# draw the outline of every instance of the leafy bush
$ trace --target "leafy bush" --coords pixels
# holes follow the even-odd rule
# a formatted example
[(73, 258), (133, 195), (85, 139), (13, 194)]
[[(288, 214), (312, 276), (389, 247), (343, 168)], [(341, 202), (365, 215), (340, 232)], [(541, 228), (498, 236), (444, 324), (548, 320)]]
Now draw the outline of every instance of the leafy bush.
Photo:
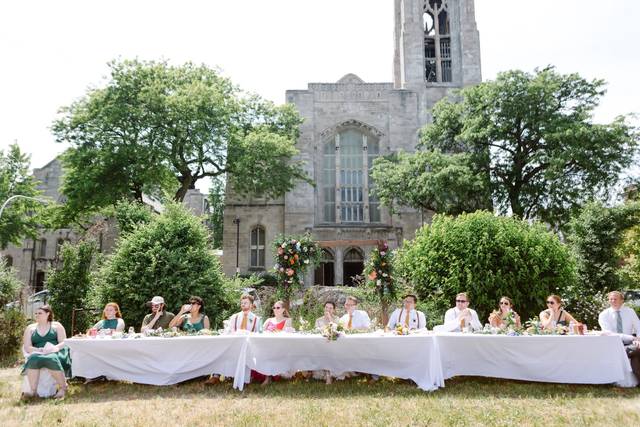
[(118, 224), (121, 235), (127, 234), (139, 226), (149, 223), (153, 218), (153, 213), (149, 207), (136, 201), (131, 201), (124, 199), (117, 203), (113, 209), (112, 215), (114, 216)]
[(18, 309), (11, 309), (9, 310), (0, 310), (0, 365), (10, 365), (20, 358), (19, 349), (22, 343), (22, 338), (27, 322), (25, 317)]
[(443, 318), (445, 310), (452, 306), (455, 295), (460, 292), (468, 292), (472, 302), (471, 306), (477, 310), (481, 319), (486, 319), (504, 294), (514, 300), (516, 310), (524, 320), (538, 314), (544, 306), (546, 296), (553, 293), (563, 294), (565, 290), (576, 283), (576, 268), (575, 261), (567, 247), (560, 242), (557, 237), (538, 224), (530, 225), (526, 222), (511, 218), (494, 216), (491, 212), (479, 212), (464, 214), (455, 218), (437, 215), (431, 225), (427, 225), (418, 231), (414, 240), (407, 242), (397, 255), (397, 274), (415, 287), (421, 299), (428, 302), (428, 317), (431, 324)]
[[(55, 314), (56, 320), (63, 325), (68, 335), (74, 334), (71, 327), (73, 308), (89, 308), (87, 299), (91, 285), (91, 268), (96, 250), (96, 242), (90, 241), (81, 241), (76, 244), (66, 243), (62, 246), (60, 252), (62, 263), (59, 268), (52, 271), (47, 281), (47, 288), (50, 292), (49, 302)], [(90, 327), (90, 319), (86, 316), (78, 316), (76, 324), (76, 330), (83, 331)]]
[(15, 301), (18, 296), (19, 291), (22, 286), (15, 273), (14, 269), (8, 266), (4, 258), (0, 258), (0, 310), (4, 309), (4, 306), (9, 303)]
[[(579, 215), (571, 220), (569, 227), (568, 241), (578, 260), (578, 270), (580, 287), (576, 290), (577, 294), (594, 294), (598, 291), (604, 292), (621, 289), (626, 284), (622, 283), (623, 271), (619, 268), (625, 255), (620, 253), (620, 248), (629, 229), (640, 224), (640, 203), (631, 203), (613, 207), (607, 207), (599, 203), (590, 203), (583, 208)], [(629, 244), (629, 250), (633, 252), (634, 244)], [(640, 250), (640, 245), (636, 245), (635, 250)]]
[(208, 249), (208, 231), (199, 220), (179, 204), (169, 204), (163, 213), (147, 224), (139, 226), (119, 239), (115, 250), (100, 269), (97, 275), (93, 299), (101, 306), (111, 301), (119, 303), (126, 325), (138, 327), (149, 310), (145, 303), (155, 295), (164, 296), (169, 311), (176, 313), (192, 294), (202, 297), (205, 303), (205, 311), (211, 320), (212, 328), (219, 326), (228, 311), (228, 302), (225, 298), (225, 284), (218, 260)]

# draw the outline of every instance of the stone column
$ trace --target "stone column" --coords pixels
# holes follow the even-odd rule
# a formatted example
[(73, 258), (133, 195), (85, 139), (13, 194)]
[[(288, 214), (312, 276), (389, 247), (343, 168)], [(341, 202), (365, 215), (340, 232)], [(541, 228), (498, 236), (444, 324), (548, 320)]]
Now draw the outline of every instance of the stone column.
[(339, 284), (343, 285), (343, 267), (344, 263), (343, 259), (344, 253), (344, 249), (341, 247), (335, 247), (334, 274), (334, 286)]

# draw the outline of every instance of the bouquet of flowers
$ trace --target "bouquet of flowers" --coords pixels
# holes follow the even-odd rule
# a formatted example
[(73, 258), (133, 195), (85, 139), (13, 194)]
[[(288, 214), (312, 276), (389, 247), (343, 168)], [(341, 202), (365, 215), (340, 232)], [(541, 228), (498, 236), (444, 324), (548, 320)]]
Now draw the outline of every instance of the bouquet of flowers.
[(410, 333), (410, 329), (407, 327), (401, 324), (397, 324), (394, 330), (394, 333), (397, 335), (409, 335)]
[(340, 324), (335, 323), (331, 322), (324, 326), (321, 331), (322, 336), (326, 338), (330, 341), (335, 341), (344, 331), (344, 327)]
[(277, 276), (279, 285), (278, 290), (278, 296), (285, 301), (289, 301), (294, 290), (300, 288), (303, 283), (303, 279), (304, 273), (308, 266), (319, 262), (322, 252), (319, 246), (312, 240), (310, 235), (308, 234), (302, 237), (287, 237), (281, 236), (274, 241), (274, 254), (275, 262), (274, 269)]
[(392, 254), (386, 242), (379, 242), (378, 246), (372, 250), (364, 270), (365, 275), (367, 279), (367, 285), (373, 287), (381, 302), (388, 303), (395, 301), (397, 291), (392, 273)]

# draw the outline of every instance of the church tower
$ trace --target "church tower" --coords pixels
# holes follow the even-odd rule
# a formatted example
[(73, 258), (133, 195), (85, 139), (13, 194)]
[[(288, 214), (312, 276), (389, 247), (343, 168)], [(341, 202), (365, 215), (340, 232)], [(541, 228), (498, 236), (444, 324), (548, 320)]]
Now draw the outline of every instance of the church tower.
[(405, 89), (419, 93), (424, 115), (439, 100), (448, 94), (451, 88), (460, 88), (481, 82), (480, 48), (479, 35), (475, 20), (474, 0), (395, 0), (395, 22), (394, 39), (395, 43), (394, 62), (394, 88)]
[(290, 235), (310, 233), (323, 247), (323, 262), (305, 278), (305, 284), (325, 285), (354, 285), (356, 276), (362, 274), (364, 262), (379, 240), (387, 242), (392, 249), (401, 246), (404, 239), (411, 239), (421, 225), (430, 221), (431, 214), (400, 206), (395, 213), (381, 205), (375, 194), (375, 183), (370, 173), (375, 158), (400, 151), (410, 152), (416, 149), (420, 129), (431, 120), (430, 110), (439, 99), (453, 95), (451, 91), (481, 82), (479, 37), (475, 21), (473, 0), (395, 0), (395, 42), (393, 82), (367, 82), (357, 75), (347, 73), (337, 81), (309, 83), (306, 89), (286, 91), (286, 102), (294, 105), (304, 119), (297, 144), (300, 153), (296, 156), (316, 185), (299, 182), (294, 189), (278, 199), (241, 196), (228, 187), (224, 217), (223, 264), (226, 275), (269, 272), (273, 253), (271, 242), (280, 234)]

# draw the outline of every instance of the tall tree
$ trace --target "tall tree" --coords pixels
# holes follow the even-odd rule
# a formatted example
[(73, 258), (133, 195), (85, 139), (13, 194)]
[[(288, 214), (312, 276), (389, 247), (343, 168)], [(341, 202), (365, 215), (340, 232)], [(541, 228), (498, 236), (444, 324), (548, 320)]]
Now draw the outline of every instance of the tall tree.
[[(35, 198), (39, 193), (36, 187), (36, 183), (29, 170), (30, 162), (29, 156), (21, 152), (18, 144), (11, 144), (6, 153), (0, 150), (0, 206), (11, 197), (15, 195), (21, 195)], [(0, 219), (0, 247), (4, 249), (10, 243), (19, 244), (24, 237), (36, 237), (38, 221), (36, 214), (41, 208), (41, 203), (23, 198), (16, 198), (6, 206)]]
[(291, 161), (297, 153), (295, 144), (301, 119), (292, 106), (277, 106), (254, 95), (247, 95), (213, 69), (188, 63), (181, 66), (172, 66), (165, 62), (146, 62), (134, 60), (109, 63), (111, 75), (106, 87), (89, 90), (86, 96), (61, 111), (62, 116), (53, 124), (53, 131), (58, 141), (70, 143), (72, 147), (63, 158), (67, 172), (62, 191), (67, 196), (69, 209), (79, 212), (93, 210), (125, 198), (141, 200), (143, 193), (154, 195), (171, 194), (176, 201), (181, 201), (187, 192), (202, 178), (227, 175), (239, 192), (278, 196), (291, 189), (298, 179), (308, 180), (299, 162)]
[(393, 212), (396, 206), (407, 206), (421, 210), (429, 210), (439, 213), (455, 215), (465, 212), (473, 212), (480, 209), (491, 209), (490, 197), (486, 176), (481, 169), (475, 168), (469, 153), (444, 154), (437, 150), (432, 151), (420, 151), (413, 154), (400, 152), (374, 160), (372, 174), (375, 184), (373, 191), (383, 205), (390, 207)]
[(471, 152), (474, 163), (485, 169), (490, 177), (492, 197), (500, 213), (511, 213), (522, 218), (536, 218), (557, 226), (565, 224), (576, 209), (590, 199), (605, 198), (609, 190), (618, 182), (621, 172), (630, 165), (638, 144), (637, 130), (628, 124), (626, 118), (622, 116), (607, 124), (595, 124), (591, 116), (604, 93), (604, 80), (589, 81), (576, 74), (561, 75), (551, 66), (531, 74), (521, 71), (510, 71), (499, 74), (495, 80), (464, 89), (460, 93), (461, 102), (456, 103), (446, 99), (438, 103), (433, 110), (433, 123), (422, 129), (421, 148), (428, 151), (438, 149), (448, 152)]

